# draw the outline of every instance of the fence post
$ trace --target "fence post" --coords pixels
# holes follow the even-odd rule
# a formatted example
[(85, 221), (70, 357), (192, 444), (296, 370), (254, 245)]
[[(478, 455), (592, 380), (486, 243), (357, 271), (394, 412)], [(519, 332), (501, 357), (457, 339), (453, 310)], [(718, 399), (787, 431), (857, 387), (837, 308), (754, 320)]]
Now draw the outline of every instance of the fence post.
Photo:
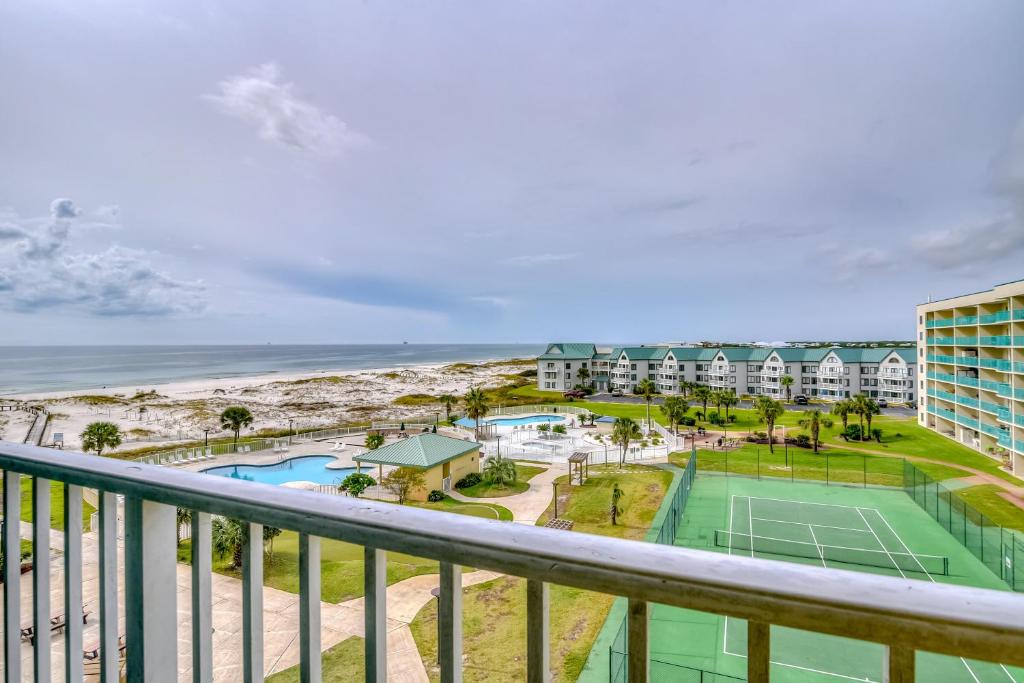
[(826, 452), (826, 484), (828, 487), (829, 483), (829, 455), (827, 451)]
[(865, 489), (867, 485), (866, 478), (866, 470), (867, 456), (862, 456), (863, 472), (863, 486)]
[(757, 457), (756, 466), (756, 472), (757, 478), (759, 481), (760, 477), (760, 452), (758, 447), (756, 450)]

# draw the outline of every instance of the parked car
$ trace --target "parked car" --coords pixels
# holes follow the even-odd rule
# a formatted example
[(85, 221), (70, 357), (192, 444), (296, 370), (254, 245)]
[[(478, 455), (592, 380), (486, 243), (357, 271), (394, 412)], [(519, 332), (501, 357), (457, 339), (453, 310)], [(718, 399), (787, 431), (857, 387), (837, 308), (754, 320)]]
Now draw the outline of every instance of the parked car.
[(887, 399), (883, 398), (876, 398), (875, 401), (879, 408), (886, 408), (888, 407), (888, 403)]
[(793, 403), (797, 405), (808, 405), (808, 396), (800, 394), (793, 397)]
[(579, 399), (585, 398), (587, 394), (583, 390), (575, 389), (564, 392), (563, 396), (566, 398)]
[(611, 391), (611, 396), (615, 397), (619, 397), (623, 396), (623, 392), (622, 389), (616, 388)]

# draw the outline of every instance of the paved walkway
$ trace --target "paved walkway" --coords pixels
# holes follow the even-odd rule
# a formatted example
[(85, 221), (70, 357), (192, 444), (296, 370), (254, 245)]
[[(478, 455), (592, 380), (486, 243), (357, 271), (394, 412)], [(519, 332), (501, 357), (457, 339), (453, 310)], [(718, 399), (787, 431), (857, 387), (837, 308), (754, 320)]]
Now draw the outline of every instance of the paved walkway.
[(510, 510), (516, 523), (520, 523), (533, 525), (539, 519), (550, 503), (553, 495), (552, 482), (560, 476), (568, 474), (568, 465), (553, 465), (543, 472), (539, 473), (529, 480), (529, 489), (519, 494), (505, 497), (468, 497), (453, 489), (449, 494), (454, 499), (465, 502), (485, 502), (497, 504)]

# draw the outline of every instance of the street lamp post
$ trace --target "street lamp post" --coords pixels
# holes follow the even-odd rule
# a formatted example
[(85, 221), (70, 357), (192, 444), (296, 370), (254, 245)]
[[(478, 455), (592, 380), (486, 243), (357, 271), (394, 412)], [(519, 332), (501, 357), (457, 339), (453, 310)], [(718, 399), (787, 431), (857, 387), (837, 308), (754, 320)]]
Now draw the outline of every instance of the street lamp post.
[(293, 431), (292, 427), (294, 422), (293, 418), (289, 418), (289, 428), (288, 441), (290, 446), (292, 442), (292, 435)]
[(203, 429), (204, 433), (204, 448), (208, 447), (208, 434), (211, 428), (207, 427)]

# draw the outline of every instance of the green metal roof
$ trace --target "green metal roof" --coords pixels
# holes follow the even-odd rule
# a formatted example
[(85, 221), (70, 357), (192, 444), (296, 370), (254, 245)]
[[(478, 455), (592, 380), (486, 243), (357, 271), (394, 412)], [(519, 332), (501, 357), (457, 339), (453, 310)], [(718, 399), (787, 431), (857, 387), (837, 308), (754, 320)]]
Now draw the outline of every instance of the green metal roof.
[(880, 348), (833, 348), (828, 350), (835, 354), (839, 359), (845, 363), (879, 363), (892, 352), (895, 351), (908, 362), (914, 362), (915, 349), (909, 348), (882, 347)]
[(677, 360), (681, 360), (685, 361), (692, 360), (712, 360), (717, 353), (718, 349), (702, 347), (674, 347), (669, 350)]
[(447, 462), (481, 447), (477, 442), (458, 439), (439, 434), (427, 433), (410, 437), (354, 457), (353, 460), (365, 463), (421, 468), (425, 469)]
[(766, 359), (773, 349), (762, 347), (724, 347), (717, 350), (725, 355), (726, 359), (732, 362), (737, 361), (761, 361)]
[(594, 344), (586, 343), (554, 343), (549, 345), (545, 353), (538, 357), (539, 360), (589, 360), (595, 355), (596, 349)]
[(620, 350), (620, 356), (623, 351), (630, 360), (654, 360), (663, 359), (668, 351), (668, 347), (646, 346), (640, 347), (626, 347)]
[(807, 348), (783, 347), (773, 349), (784, 362), (818, 362), (828, 354), (829, 348)]

